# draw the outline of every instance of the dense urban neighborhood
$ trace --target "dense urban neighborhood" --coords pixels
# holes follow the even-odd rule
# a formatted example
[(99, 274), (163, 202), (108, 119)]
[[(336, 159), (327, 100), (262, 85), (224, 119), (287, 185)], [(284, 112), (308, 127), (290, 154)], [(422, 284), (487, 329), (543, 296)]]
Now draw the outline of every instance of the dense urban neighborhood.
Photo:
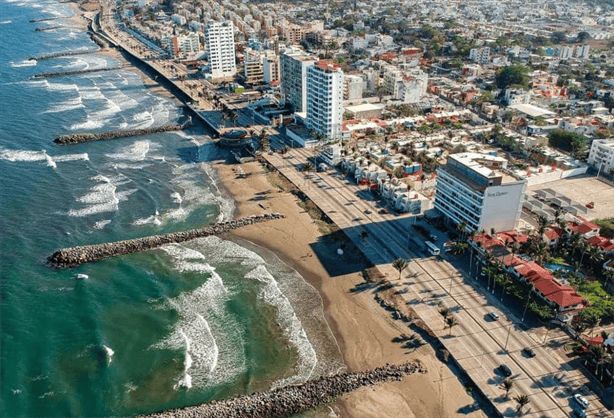
[(336, 225), (375, 267), (391, 281), (407, 279), (401, 298), (443, 346), (446, 360), (463, 370), (483, 401), (502, 417), (528, 412), (533, 417), (611, 416), (614, 403), (614, 25), (613, 1), (469, 1), (465, 2), (363, 1), (274, 2), (270, 1), (118, 1), (101, 2), (102, 14), (92, 18), (93, 31), (142, 63), (179, 90), (194, 123), (202, 123), (218, 145), (229, 148), (236, 164), (256, 160), (294, 185), (300, 198), (314, 203), (314, 217)]

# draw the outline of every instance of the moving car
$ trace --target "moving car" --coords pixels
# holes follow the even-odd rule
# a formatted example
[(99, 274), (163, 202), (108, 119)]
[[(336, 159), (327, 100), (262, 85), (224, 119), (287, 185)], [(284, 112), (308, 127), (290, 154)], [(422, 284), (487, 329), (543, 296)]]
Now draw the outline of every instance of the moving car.
[(582, 409), (586, 409), (589, 407), (589, 403), (587, 399), (580, 394), (577, 394), (573, 395), (574, 400), (579, 404)]
[(534, 350), (529, 347), (524, 347), (522, 351), (530, 358), (535, 357), (536, 354), (535, 354)]
[(490, 317), (491, 318), (495, 321), (497, 321), (499, 319), (499, 315), (495, 312), (494, 311), (490, 311), (488, 314)]
[(371, 210), (367, 209), (363, 211), (365, 212), (363, 213), (367, 214), (371, 214), (373, 212)]
[(512, 375), (512, 372), (510, 368), (505, 363), (501, 363), (503, 364), (500, 364), (499, 369), (506, 377), (508, 377)]
[(382, 214), (386, 214), (388, 213), (387, 209), (383, 208), (379, 210), (379, 213)]

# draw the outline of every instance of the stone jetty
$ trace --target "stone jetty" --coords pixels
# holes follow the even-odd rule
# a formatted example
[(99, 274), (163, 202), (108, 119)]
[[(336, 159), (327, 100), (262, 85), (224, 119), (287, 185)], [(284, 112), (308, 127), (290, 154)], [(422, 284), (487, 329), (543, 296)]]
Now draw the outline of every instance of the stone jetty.
[(36, 28), (35, 31), (40, 32), (49, 31), (57, 29), (68, 28), (67, 26), (50, 26), (52, 27)]
[(176, 131), (184, 129), (190, 124), (188, 123), (180, 124), (174, 123), (156, 127), (128, 130), (120, 130), (94, 134), (92, 133), (77, 133), (58, 137), (54, 139), (55, 143), (66, 145), (73, 144), (77, 144), (87, 142), (103, 140), (107, 140), (144, 135), (165, 132)]
[(79, 70), (69, 71), (53, 72), (36, 74), (31, 77), (35, 79), (42, 78), (50, 78), (55, 77), (76, 75), (83, 74), (105, 71), (119, 70), (128, 66), (126, 65), (120, 65), (122, 66), (106, 67), (102, 68)]
[(54, 266), (60, 268), (66, 268), (117, 256), (150, 250), (168, 244), (184, 242), (199, 238), (226, 233), (238, 228), (277, 219), (283, 219), (284, 215), (277, 213), (256, 215), (232, 221), (217, 223), (207, 227), (180, 232), (170, 233), (114, 242), (61, 249), (53, 253), (47, 260)]
[(66, 18), (64, 17), (50, 17), (52, 18), (47, 18), (33, 19), (29, 20), (29, 23), (35, 23), (47, 21), (56, 20)]
[(418, 362), (410, 362), (399, 365), (388, 365), (368, 371), (340, 374), (329, 377), (323, 377), (298, 385), (288, 386), (267, 392), (256, 393), (227, 400), (213, 402), (197, 406), (166, 411), (144, 416), (151, 418), (242, 418), (248, 417), (255, 418), (280, 418), (289, 417), (309, 410), (340, 396), (366, 386), (370, 386), (384, 382), (402, 380), (404, 376), (416, 373), (426, 373), (426, 369)]
[(36, 57), (32, 57), (28, 59), (33, 60), (39, 61), (61, 57), (78, 55), (95, 53), (99, 50), (97, 49), (92, 49), (90, 50), (68, 51), (54, 53), (50, 54), (43, 55)]

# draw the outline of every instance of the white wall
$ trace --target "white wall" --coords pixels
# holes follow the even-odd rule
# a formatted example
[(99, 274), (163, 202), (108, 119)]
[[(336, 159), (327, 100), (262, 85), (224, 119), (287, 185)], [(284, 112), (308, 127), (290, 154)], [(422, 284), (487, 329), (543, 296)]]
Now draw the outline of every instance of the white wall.
[(525, 183), (514, 182), (514, 183), (505, 184), (500, 186), (489, 187), (486, 191), (482, 213), (480, 228), (485, 229), (488, 233), (493, 226), (496, 231), (502, 232), (514, 229), (521, 209), (521, 199), (526, 187)]

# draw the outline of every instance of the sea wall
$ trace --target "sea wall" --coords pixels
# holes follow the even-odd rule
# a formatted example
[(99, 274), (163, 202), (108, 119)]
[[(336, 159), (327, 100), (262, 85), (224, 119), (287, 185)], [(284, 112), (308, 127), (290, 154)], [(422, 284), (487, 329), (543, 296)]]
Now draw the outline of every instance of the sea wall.
[(161, 126), (149, 128), (113, 131), (102, 133), (93, 134), (91, 133), (77, 133), (58, 137), (54, 139), (55, 143), (66, 145), (75, 144), (94, 141), (115, 139), (164, 132), (175, 131), (184, 129), (189, 124), (169, 124)]
[(426, 373), (426, 369), (418, 362), (410, 362), (400, 365), (388, 365), (368, 371), (349, 373), (344, 373), (329, 377), (323, 377), (298, 385), (288, 386), (267, 392), (256, 393), (222, 401), (216, 401), (198, 406), (166, 411), (145, 416), (152, 418), (241, 418), (247, 417), (258, 418), (284, 418), (310, 410), (335, 398), (365, 386), (370, 386), (384, 382), (401, 380), (404, 376), (416, 373)]
[(271, 220), (284, 218), (284, 215), (277, 213), (256, 215), (233, 221), (218, 223), (208, 227), (179, 232), (100, 244), (73, 247), (58, 250), (47, 259), (54, 267), (65, 268), (77, 266), (81, 264), (98, 261), (107, 258), (150, 250), (167, 244), (184, 242), (199, 238), (226, 233), (238, 228)]

